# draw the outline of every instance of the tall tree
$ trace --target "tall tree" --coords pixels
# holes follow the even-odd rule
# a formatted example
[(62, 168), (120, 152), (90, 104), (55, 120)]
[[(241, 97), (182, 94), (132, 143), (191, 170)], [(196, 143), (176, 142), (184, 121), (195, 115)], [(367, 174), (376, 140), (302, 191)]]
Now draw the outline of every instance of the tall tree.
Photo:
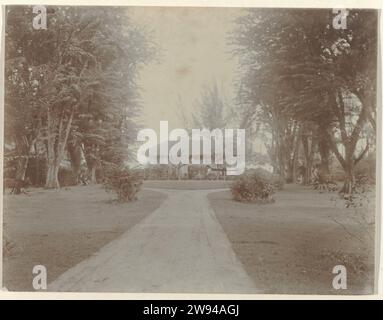
[[(278, 129), (280, 116), (298, 121), (302, 124), (316, 124), (310, 127), (316, 130), (311, 135), (316, 140), (321, 157), (321, 169), (328, 171), (329, 149), (334, 152), (345, 171), (346, 179), (343, 191), (351, 191), (354, 164), (365, 155), (367, 148), (356, 156), (356, 147), (368, 118), (374, 128), (376, 70), (376, 12), (367, 10), (351, 10), (347, 19), (348, 29), (338, 30), (332, 27), (333, 14), (331, 10), (288, 10), (250, 9), (246, 15), (238, 19), (232, 42), (236, 45), (235, 53), (241, 58), (245, 90), (241, 92), (252, 105), (259, 105), (271, 115), (273, 130)], [(302, 140), (306, 157), (306, 164), (310, 163), (310, 159), (307, 141)], [(342, 143), (347, 154), (343, 157), (338, 147)], [(278, 111), (270, 114), (269, 109)], [(347, 103), (353, 95), (352, 103)], [(367, 103), (362, 103), (363, 97)], [(284, 149), (288, 144), (282, 144)]]
[[(71, 146), (69, 152), (78, 163), (78, 147), (82, 145), (91, 173), (98, 162), (100, 146), (111, 135), (108, 131), (111, 127), (115, 128), (114, 134), (119, 136), (126, 135), (128, 121), (129, 129), (134, 127), (129, 119), (136, 115), (138, 111), (136, 79), (141, 66), (146, 63), (154, 52), (154, 46), (140, 29), (132, 25), (126, 12), (120, 8), (80, 7), (48, 7), (48, 30), (33, 30), (32, 25), (32, 6), (7, 7), (7, 27), (6, 34), (8, 46), (6, 52), (7, 65), (14, 69), (7, 72), (7, 87), (15, 87), (15, 83), (22, 81), (12, 78), (15, 68), (13, 62), (22, 62), (22, 69), (29, 72), (24, 76), (32, 90), (20, 89), (17, 98), (7, 99), (7, 111), (14, 105), (25, 104), (32, 113), (32, 123), (38, 125), (31, 140), (39, 138), (45, 144), (48, 167), (47, 171), (46, 188), (59, 188), (58, 173), (61, 162), (66, 154), (69, 140)], [(5, 96), (13, 97), (9, 89)], [(26, 104), (24, 96), (31, 96)], [(6, 117), (12, 117), (11, 113), (6, 113)], [(20, 117), (20, 123), (24, 123), (24, 118)]]
[(211, 86), (207, 86), (202, 89), (201, 95), (198, 101), (197, 100), (196, 111), (192, 115), (193, 121), (193, 125), (197, 128), (204, 128), (212, 130), (217, 128), (221, 129), (225, 127), (228, 121), (226, 114), (228, 110), (228, 106), (226, 101), (223, 95), (220, 91), (216, 82), (214, 82)]

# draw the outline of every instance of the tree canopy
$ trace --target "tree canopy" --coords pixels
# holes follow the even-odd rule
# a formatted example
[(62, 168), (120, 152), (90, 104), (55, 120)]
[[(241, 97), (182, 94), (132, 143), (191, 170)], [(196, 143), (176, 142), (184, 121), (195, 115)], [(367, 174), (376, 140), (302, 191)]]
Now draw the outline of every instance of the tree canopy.
[[(331, 10), (318, 9), (306, 10), (249, 9), (245, 15), (237, 19), (235, 29), (231, 37), (235, 55), (239, 57), (241, 64), (241, 80), (239, 88), (240, 111), (243, 119), (251, 119), (258, 122), (271, 133), (273, 139), (269, 147), (271, 156), (279, 173), (284, 175), (285, 169), (294, 158), (294, 150), (299, 144), (293, 142), (298, 135), (305, 150), (307, 167), (312, 165), (312, 154), (318, 146), (322, 160), (322, 167), (329, 167), (326, 163), (330, 148), (344, 169), (349, 180), (353, 180), (353, 168), (369, 149), (369, 143), (357, 154), (357, 143), (364, 137), (362, 133), (370, 122), (372, 130), (376, 130), (376, 81), (377, 59), (377, 13), (371, 10), (348, 10), (346, 29), (335, 29), (332, 25), (334, 15)], [(350, 184), (344, 188), (349, 189)]]
[(47, 161), (47, 170), (46, 187), (53, 188), (58, 187), (58, 169), (68, 150), (74, 160), (82, 152), (89, 170), (93, 170), (102, 161), (120, 163), (127, 160), (128, 145), (135, 133), (136, 127), (134, 119), (140, 112), (138, 76), (142, 66), (154, 57), (156, 49), (147, 32), (132, 24), (127, 10), (118, 8), (52, 6), (48, 8), (48, 25), (46, 30), (34, 30), (32, 24), (33, 14), (31, 6), (9, 6), (6, 13), (6, 69), (5, 74), (6, 86), (5, 117), (11, 120), (6, 122), (6, 141), (23, 147), (18, 147), (19, 166), (18, 170), (21, 177), (25, 174), (26, 161), (31, 155), (44, 154)]

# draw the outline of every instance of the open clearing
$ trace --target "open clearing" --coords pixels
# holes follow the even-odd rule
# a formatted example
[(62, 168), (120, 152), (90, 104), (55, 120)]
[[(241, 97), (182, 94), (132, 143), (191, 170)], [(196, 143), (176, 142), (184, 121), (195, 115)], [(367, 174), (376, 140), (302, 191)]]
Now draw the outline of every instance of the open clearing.
[[(365, 239), (365, 234), (360, 226), (350, 219), (350, 211), (345, 209), (338, 203), (330, 200), (338, 197), (336, 193), (325, 193), (321, 194), (311, 189), (294, 185), (286, 185), (286, 189), (275, 194), (276, 203), (263, 205), (241, 203), (231, 200), (231, 193), (226, 191), (210, 194), (208, 197), (217, 217), (225, 231), (237, 256), (248, 273), (262, 293), (315, 294), (371, 294), (373, 289), (374, 266), (373, 247), (373, 241)], [(333, 290), (332, 285), (333, 275), (332, 270), (335, 265), (344, 265), (347, 269), (347, 290)], [(349, 232), (365, 242), (361, 242), (351, 235), (337, 222), (341, 223)]]
[[(349, 218), (350, 211), (343, 208), (338, 201), (330, 201), (338, 196), (334, 193), (319, 193), (306, 187), (287, 184), (285, 190), (277, 192), (275, 203), (266, 205), (248, 204), (233, 201), (229, 191), (216, 191), (230, 186), (230, 182), (218, 181), (145, 181), (144, 188), (138, 195), (138, 201), (122, 204), (111, 201), (113, 195), (105, 192), (101, 186), (74, 187), (58, 190), (31, 189), (28, 195), (4, 195), (4, 232), (6, 239), (12, 239), (9, 252), (7, 247), (4, 262), (4, 285), (10, 290), (32, 291), (32, 267), (40, 263), (48, 268), (48, 281), (58, 290), (83, 291), (101, 291), (156, 292), (229, 292), (347, 294), (367, 294), (372, 292), (374, 266), (372, 242), (368, 242), (361, 227)], [(332, 289), (332, 268), (339, 264), (347, 266), (348, 286), (346, 291)]]

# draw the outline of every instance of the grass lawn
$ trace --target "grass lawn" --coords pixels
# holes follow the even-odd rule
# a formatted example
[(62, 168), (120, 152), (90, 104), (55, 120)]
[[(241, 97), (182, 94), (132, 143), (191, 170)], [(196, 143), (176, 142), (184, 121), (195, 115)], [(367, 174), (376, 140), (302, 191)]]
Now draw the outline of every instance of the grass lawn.
[(32, 284), (32, 270), (33, 266), (40, 264), (47, 268), (48, 282), (53, 280), (69, 268), (87, 258), (140, 221), (156, 209), (167, 196), (162, 193), (145, 190), (139, 192), (137, 201), (123, 204), (111, 201), (113, 194), (105, 192), (101, 186), (79, 186), (62, 189), (60, 191), (39, 189), (31, 189), (27, 195), (4, 195), (4, 238), (11, 240), (10, 250), (4, 250), (3, 269), (3, 285), (9, 290), (33, 291)]
[[(275, 194), (276, 203), (263, 205), (241, 203), (231, 200), (231, 192), (223, 191), (210, 194), (208, 197), (219, 221), (227, 235), (237, 256), (250, 276), (254, 279), (256, 285), (263, 293), (314, 294), (367, 294), (372, 293), (374, 272), (373, 239), (368, 238), (362, 227), (352, 219), (349, 209), (344, 209), (339, 201), (331, 201), (331, 197), (336, 198), (338, 194), (330, 193), (322, 193), (296, 185), (286, 185), (286, 189)], [(347, 269), (347, 290), (333, 290), (332, 285), (333, 275), (332, 270), (335, 265), (344, 265)]]
[[(265, 293), (356, 294), (372, 294), (374, 270), (373, 241), (368, 239), (362, 227), (352, 219), (352, 211), (344, 209), (340, 201), (330, 201), (338, 196), (334, 193), (321, 193), (304, 187), (286, 184), (286, 188), (275, 195), (276, 203), (263, 205), (234, 202), (229, 191), (212, 192), (208, 197), (217, 217), (229, 239), (235, 253), (258, 288)], [(140, 191), (137, 201), (123, 204), (112, 201), (113, 194), (105, 192), (101, 186), (78, 186), (59, 190), (31, 189), (27, 195), (4, 195), (4, 236), (11, 241), (11, 245), (4, 250), (3, 277), (4, 286), (11, 290), (32, 291), (32, 267), (41, 264), (47, 267), (49, 283), (71, 267), (92, 255), (102, 247), (139, 222), (161, 205), (166, 198), (165, 194), (149, 190)], [(148, 188), (193, 190), (229, 188), (231, 181), (189, 181), (164, 180), (160, 181), (145, 181), (143, 187)], [(332, 270), (335, 265), (345, 265), (347, 269), (347, 280), (348, 289), (335, 291), (332, 287)]]

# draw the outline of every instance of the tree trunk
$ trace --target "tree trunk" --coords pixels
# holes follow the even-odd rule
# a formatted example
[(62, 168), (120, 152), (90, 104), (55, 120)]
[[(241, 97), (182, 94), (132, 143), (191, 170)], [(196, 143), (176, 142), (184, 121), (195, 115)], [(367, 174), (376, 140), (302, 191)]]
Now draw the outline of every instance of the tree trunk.
[(300, 147), (301, 143), (300, 136), (301, 128), (299, 128), (298, 135), (297, 135), (295, 144), (293, 162), (293, 182), (296, 183), (298, 182), (298, 163)]
[(354, 155), (356, 148), (356, 146), (365, 123), (369, 112), (368, 104), (364, 101), (358, 118), (351, 134), (348, 134), (346, 128), (346, 123), (344, 113), (345, 107), (343, 93), (340, 91), (336, 91), (334, 96), (333, 103), (331, 105), (338, 119), (341, 139), (341, 142), (345, 149), (345, 157), (339, 151), (331, 133), (328, 133), (328, 141), (331, 149), (337, 158), (345, 172), (345, 179), (344, 184), (340, 192), (344, 197), (348, 197), (353, 191), (353, 186), (355, 181), (354, 176), (354, 166), (364, 157), (368, 150), (369, 144), (367, 143), (366, 147), (354, 160)]
[(48, 108), (47, 113), (48, 122), (47, 131), (48, 138), (47, 141), (47, 163), (48, 167), (45, 188), (60, 188), (58, 177), (59, 168), (64, 155), (67, 144), (68, 138), (72, 123), (74, 114), (74, 106), (71, 107), (71, 112), (65, 124), (65, 115), (62, 108), (59, 112), (54, 112), (52, 108)]
[(81, 147), (75, 144), (69, 143), (68, 144), (67, 148), (71, 163), (72, 170), (74, 177), (78, 180), (81, 168)]
[(97, 182), (96, 175), (96, 166), (93, 166), (91, 169), (91, 175), (90, 182), (94, 184), (98, 183)]
[(294, 159), (293, 159), (289, 161), (287, 169), (287, 175), (286, 182), (288, 183), (292, 183), (294, 180)]
[(16, 135), (16, 148), (18, 156), (17, 166), (16, 171), (16, 178), (19, 179), (24, 180), (25, 178), (26, 170), (28, 165), (30, 153), (31, 152), (28, 139), (27, 136), (23, 135), (19, 136), (20, 135)]
[(308, 138), (306, 135), (302, 135), (302, 143), (304, 152), (305, 160), (305, 173), (303, 179), (303, 183), (304, 185), (308, 185), (310, 181), (311, 174), (311, 170), (312, 164), (310, 160), (309, 143)]
[(16, 174), (16, 178), (21, 180), (25, 180), (26, 171), (28, 166), (29, 161), (29, 157), (28, 156), (24, 156), (26, 157), (21, 158), (18, 163), (17, 173)]
[(276, 126), (274, 129), (273, 137), (273, 141), (275, 156), (277, 171), (278, 176), (279, 174), (279, 185), (282, 190), (286, 181), (286, 152), (284, 144), (283, 133), (282, 125), (278, 122), (276, 122)]
[(45, 188), (53, 189), (54, 188), (60, 188), (59, 182), (58, 180), (59, 164), (55, 163), (50, 163), (52, 164), (48, 164), (48, 170), (46, 180)]
[(294, 183), (297, 182), (297, 176), (298, 164), (299, 144), (299, 139), (298, 140), (297, 138), (298, 142), (294, 143), (294, 146), (293, 155), (291, 159), (289, 159), (288, 166), (287, 176), (287, 180), (286, 181), (290, 183)]
[(329, 161), (330, 151), (330, 147), (328, 142), (326, 138), (325, 140), (325, 136), (321, 136), (321, 137), (318, 142), (318, 147), (321, 159), (320, 168), (320, 174), (323, 175), (328, 175), (330, 172)]
[(346, 167), (344, 168), (345, 172), (345, 178), (343, 186), (340, 192), (343, 196), (345, 198), (349, 197), (352, 194), (353, 188), (355, 181), (353, 159), (351, 159), (351, 161), (347, 163)]
[(285, 164), (285, 156), (283, 148), (278, 148), (277, 153), (278, 151), (278, 158), (279, 166), (278, 166), (279, 182), (280, 188), (283, 189), (286, 181)]

